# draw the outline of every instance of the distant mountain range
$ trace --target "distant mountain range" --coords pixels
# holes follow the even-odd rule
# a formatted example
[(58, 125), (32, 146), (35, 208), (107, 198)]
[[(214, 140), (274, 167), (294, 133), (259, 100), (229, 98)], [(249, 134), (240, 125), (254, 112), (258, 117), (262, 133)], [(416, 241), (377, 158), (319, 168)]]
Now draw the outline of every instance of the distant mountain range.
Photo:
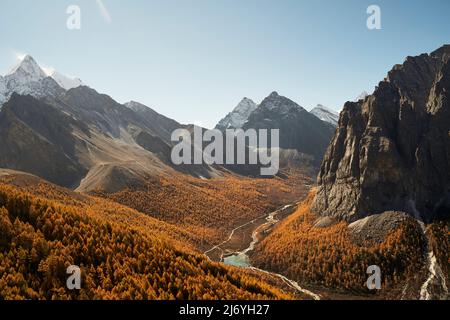
[(140, 104), (133, 102), (122, 105), (106, 95), (100, 94), (93, 89), (82, 85), (81, 81), (72, 80), (55, 72), (49, 77), (31, 56), (26, 56), (9, 74), (0, 79), (3, 84), (1, 94), (4, 102), (0, 114), (0, 167), (15, 169), (35, 174), (57, 184), (85, 191), (101, 187), (110, 191), (137, 184), (146, 176), (161, 172), (170, 172), (176, 169), (193, 175), (212, 176), (216, 170), (208, 166), (174, 167), (170, 160), (171, 144), (170, 137), (171, 131), (184, 126), (171, 119), (167, 118)]
[[(243, 128), (248, 121), (251, 114), (257, 110), (259, 106), (252, 100), (246, 97), (245, 96), (234, 109), (228, 114), (218, 122), (215, 128), (223, 131), (227, 129), (234, 129)], [(319, 104), (309, 112), (311, 113), (321, 120), (329, 123), (336, 127), (339, 117), (339, 113), (320, 104)]]
[(313, 114), (307, 111), (302, 107), (293, 101), (280, 95), (276, 92), (272, 92), (269, 96), (264, 99), (255, 111), (252, 112), (243, 126), (243, 130), (251, 128), (258, 129), (280, 129), (280, 148), (284, 150), (291, 150), (297, 152), (301, 158), (309, 157), (313, 166), (319, 166), (322, 160), (323, 155), (330, 141), (335, 129), (332, 125), (327, 122), (321, 120)]
[(309, 163), (316, 167), (320, 165), (323, 154), (330, 141), (332, 135), (337, 124), (338, 114), (330, 109), (320, 105), (316, 108), (309, 112), (299, 105), (286, 97), (280, 96), (277, 92), (273, 92), (258, 105), (250, 99), (245, 98), (236, 106), (234, 110), (216, 124), (216, 129), (222, 130), (231, 129), (280, 129), (280, 142), (282, 162), (286, 165)]
[[(170, 139), (171, 133), (178, 128), (192, 129), (160, 114), (139, 102), (131, 101), (123, 105), (85, 85), (78, 79), (72, 79), (55, 71), (45, 72), (31, 56), (27, 55), (10, 73), (0, 79), (0, 167), (30, 172), (60, 185), (84, 191), (101, 188), (110, 191), (116, 191), (130, 185), (140, 185), (146, 176), (177, 171), (195, 176), (208, 178), (220, 175), (227, 171), (248, 175), (256, 174), (254, 169), (231, 166), (188, 165), (176, 166), (172, 164), (170, 156), (173, 143)], [(222, 130), (229, 128), (281, 128), (282, 163), (286, 166), (318, 167), (334, 130), (333, 126), (286, 98), (272, 92), (258, 107), (252, 100), (244, 98), (234, 110), (216, 125)]]

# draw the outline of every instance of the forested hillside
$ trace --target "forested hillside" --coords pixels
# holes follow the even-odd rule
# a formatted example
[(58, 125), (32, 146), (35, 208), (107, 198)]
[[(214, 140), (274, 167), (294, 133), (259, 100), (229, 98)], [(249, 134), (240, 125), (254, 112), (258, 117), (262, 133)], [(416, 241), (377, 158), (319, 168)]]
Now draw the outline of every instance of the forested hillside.
[[(112, 202), (82, 195), (42, 182), (37, 184), (33, 176), (8, 178), (14, 185), (6, 184), (4, 177), (0, 186), (0, 299), (267, 299), (290, 298), (290, 296), (245, 273), (214, 263), (181, 244), (183, 235), (175, 227), (172, 232), (167, 232), (171, 226)], [(82, 289), (73, 291), (66, 289), (66, 268), (70, 265), (79, 265), (82, 272)]]
[(308, 185), (312, 184), (312, 179), (304, 173), (298, 171), (294, 171), (289, 174), (289, 178), (257, 179), (228, 175), (224, 177), (205, 180), (184, 175), (164, 176), (149, 179), (145, 187), (141, 188), (130, 188), (114, 193), (107, 193), (101, 190), (93, 193), (130, 207), (156, 218), (178, 226), (183, 230), (187, 230), (201, 238), (195, 245), (205, 249), (224, 240), (235, 226), (272, 211), (282, 205), (296, 201), (306, 196), (309, 189)]
[(308, 283), (360, 293), (369, 293), (366, 284), (368, 276), (366, 272), (368, 265), (378, 265), (382, 271), (382, 287), (391, 289), (402, 283), (409, 277), (414, 277), (422, 268), (424, 263), (423, 254), (423, 239), (418, 224), (412, 219), (408, 219), (396, 229), (388, 234), (381, 243), (366, 241), (359, 244), (352, 241), (346, 223), (342, 222), (323, 227), (314, 227), (314, 223), (318, 217), (310, 211), (311, 202), (315, 196), (313, 192), (299, 207), (297, 211), (277, 228), (257, 246), (252, 257), (254, 264), (261, 268), (281, 273), (302, 283)]

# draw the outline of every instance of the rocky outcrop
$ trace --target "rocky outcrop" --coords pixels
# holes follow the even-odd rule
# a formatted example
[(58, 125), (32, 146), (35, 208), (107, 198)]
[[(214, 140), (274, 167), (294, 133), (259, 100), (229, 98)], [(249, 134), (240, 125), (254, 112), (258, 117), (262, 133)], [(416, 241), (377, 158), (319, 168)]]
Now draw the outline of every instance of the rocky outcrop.
[(337, 131), (325, 155), (318, 179), (318, 192), (313, 205), (313, 210), (322, 215), (350, 221), (355, 221), (367, 216), (391, 210), (405, 211), (412, 214), (416, 207), (424, 220), (430, 220), (436, 215), (449, 214), (450, 182), (450, 61), (450, 46), (447, 45), (430, 54), (425, 54), (415, 57), (407, 57), (403, 65), (396, 65), (380, 83), (373, 94), (357, 102), (347, 102), (341, 114)]
[(348, 232), (352, 241), (360, 245), (365, 245), (377, 243), (382, 243), (391, 232), (398, 229), (398, 227), (408, 219), (408, 217), (404, 212), (388, 211), (378, 215), (373, 215), (356, 221), (348, 225)]

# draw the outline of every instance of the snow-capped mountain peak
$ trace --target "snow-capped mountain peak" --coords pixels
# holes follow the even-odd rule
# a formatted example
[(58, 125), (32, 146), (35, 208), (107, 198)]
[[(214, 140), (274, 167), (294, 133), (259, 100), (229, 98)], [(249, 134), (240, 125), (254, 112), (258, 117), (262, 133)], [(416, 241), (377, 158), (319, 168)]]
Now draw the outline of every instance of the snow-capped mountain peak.
[(230, 128), (237, 129), (242, 128), (245, 123), (252, 112), (257, 108), (257, 104), (249, 98), (244, 97), (234, 109), (231, 113), (229, 113), (226, 117), (219, 121), (219, 122), (215, 127), (220, 130), (224, 130)]
[(53, 69), (45, 69), (39, 66), (39, 65), (32, 56), (26, 55), (10, 72), (3, 77), (0, 76), (0, 108), (11, 96), (14, 92), (23, 95), (27, 95), (28, 94), (38, 98), (46, 96), (56, 96), (67, 90), (80, 86), (83, 83), (78, 79), (72, 79), (59, 73)]
[(255, 110), (257, 106), (255, 102), (254, 102), (250, 99), (246, 97), (244, 97), (240, 102), (234, 109), (233, 112), (235, 113), (244, 114), (248, 114)]
[(62, 74), (55, 70), (50, 70), (47, 74), (47, 75), (55, 80), (58, 84), (59, 85), (66, 90), (69, 90), (80, 86), (83, 85), (82, 81), (78, 78), (70, 78)]
[(280, 95), (275, 91), (274, 91), (260, 103), (260, 107), (275, 113), (279, 114), (286, 115), (292, 112), (298, 112), (307, 111), (297, 103), (285, 97)]
[(37, 63), (30, 55), (26, 55), (5, 77), (7, 79), (14, 79), (18, 83), (24, 84), (25, 83), (38, 81), (43, 79), (48, 76), (43, 70)]
[(319, 104), (309, 112), (313, 114), (321, 120), (330, 123), (335, 126), (337, 126), (339, 118), (339, 114), (335, 111), (320, 104)]

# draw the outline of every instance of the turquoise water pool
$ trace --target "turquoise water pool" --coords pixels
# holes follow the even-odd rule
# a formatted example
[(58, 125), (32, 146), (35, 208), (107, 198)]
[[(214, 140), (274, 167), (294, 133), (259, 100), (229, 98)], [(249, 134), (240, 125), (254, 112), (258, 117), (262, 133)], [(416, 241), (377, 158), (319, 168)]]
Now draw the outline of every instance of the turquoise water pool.
[(239, 253), (239, 254), (232, 255), (224, 258), (224, 263), (228, 265), (239, 267), (250, 267), (250, 263), (249, 259), (247, 255), (243, 253)]

